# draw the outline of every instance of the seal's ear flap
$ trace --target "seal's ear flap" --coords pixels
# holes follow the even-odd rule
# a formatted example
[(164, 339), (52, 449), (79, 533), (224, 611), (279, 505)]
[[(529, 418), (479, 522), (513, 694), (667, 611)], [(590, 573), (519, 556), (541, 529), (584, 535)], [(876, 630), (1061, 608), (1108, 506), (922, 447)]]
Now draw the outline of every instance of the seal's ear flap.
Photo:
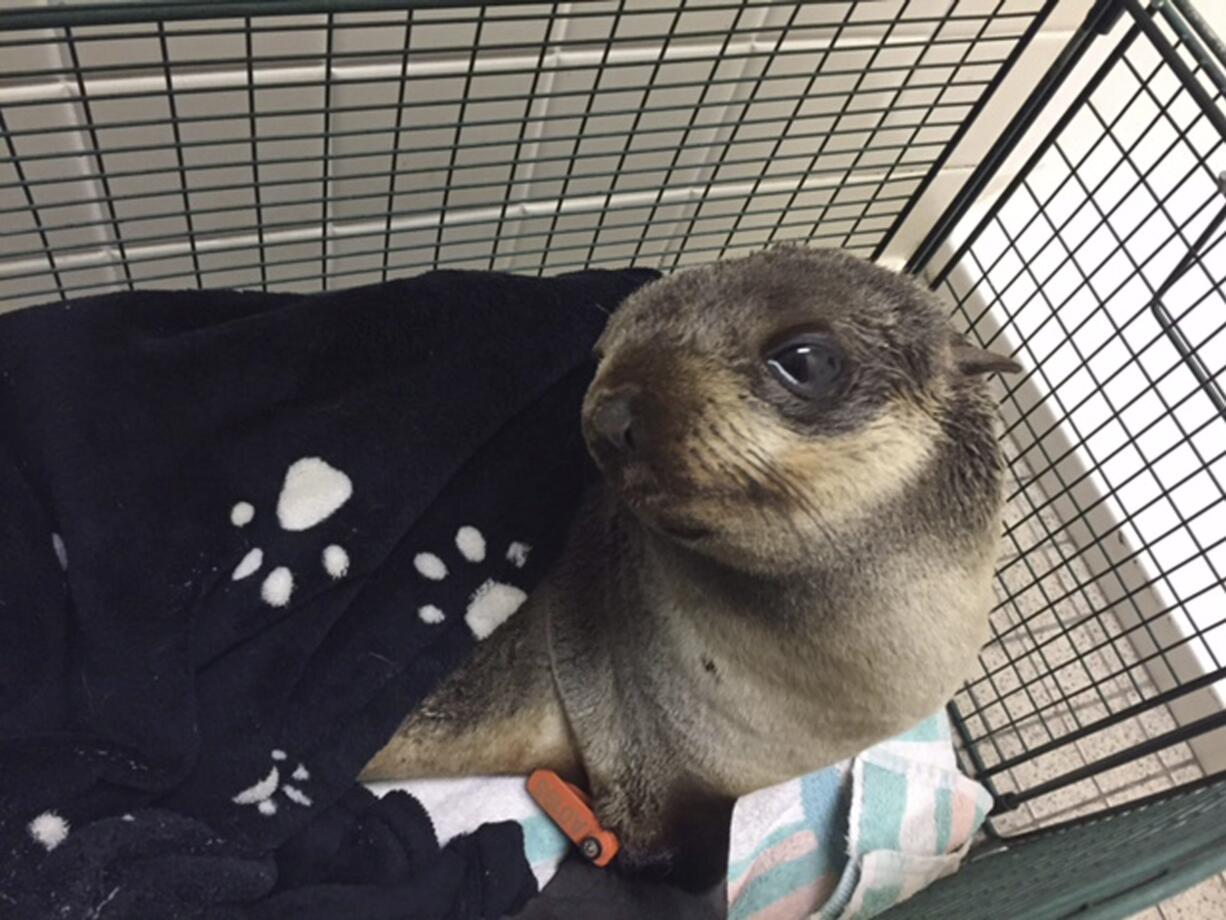
[(1012, 358), (970, 345), (959, 339), (955, 339), (952, 350), (954, 366), (962, 373), (969, 376), (991, 373), (1018, 373), (1023, 370), (1022, 366)]

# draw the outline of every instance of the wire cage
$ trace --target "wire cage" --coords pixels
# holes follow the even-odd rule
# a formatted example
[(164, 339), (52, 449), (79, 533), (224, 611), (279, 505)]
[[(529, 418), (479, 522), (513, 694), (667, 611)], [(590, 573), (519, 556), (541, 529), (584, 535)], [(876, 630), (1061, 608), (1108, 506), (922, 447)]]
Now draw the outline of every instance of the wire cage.
[[(1226, 118), (1220, 69), (1176, 6), (1163, 6), (1158, 20), (1128, 2), (1124, 32), (1000, 199), (934, 277), (964, 325), (986, 342), (1005, 342), (1030, 371), (1004, 398), (1005, 431), (1015, 483), (998, 586), (1001, 602), (994, 639), (982, 657), (982, 672), (953, 703), (970, 757), (1005, 811), (1073, 785), (1098, 795), (1116, 787), (1110, 768), (1148, 755), (1166, 753), (1148, 764), (1158, 773), (1198, 763), (1223, 765), (1226, 714), (1213, 698), (1226, 661), (1226, 490), (1226, 401), (1219, 381), (1226, 364), (1226, 316), (1221, 286), (1226, 275)], [(1075, 744), (1083, 762), (1060, 776), (1045, 767), (1044, 756), (1065, 760)]]
[[(743, 253), (776, 240), (801, 240), (874, 254), (935, 172), (1042, 14), (1043, 0), (913, 0), (884, 3), (711, 0), (623, 0), (554, 5), (389, 2), (120, 4), (10, 13), (1, 19), (5, 84), (0, 297), (20, 304), (130, 286), (236, 286), (306, 290), (370, 282), (437, 266), (555, 272), (585, 266), (647, 262), (667, 268)], [(322, 15), (270, 16), (269, 11), (329, 10)]]
[(303, 291), (358, 285), (445, 266), (537, 273), (636, 264), (667, 270), (747, 253), (779, 241), (841, 247), (925, 277), (973, 339), (1019, 357), (1027, 372), (999, 390), (1012, 483), (991, 633), (978, 673), (949, 704), (964, 766), (996, 796), (986, 840), (961, 871), (896, 908), (892, 917), (1122, 916), (1226, 866), (1226, 402), (1226, 49), (1190, 0), (650, 0), (584, 0), (563, 4), (421, 0), (66, 2), (0, 11), (0, 310), (112, 290), (224, 286)]

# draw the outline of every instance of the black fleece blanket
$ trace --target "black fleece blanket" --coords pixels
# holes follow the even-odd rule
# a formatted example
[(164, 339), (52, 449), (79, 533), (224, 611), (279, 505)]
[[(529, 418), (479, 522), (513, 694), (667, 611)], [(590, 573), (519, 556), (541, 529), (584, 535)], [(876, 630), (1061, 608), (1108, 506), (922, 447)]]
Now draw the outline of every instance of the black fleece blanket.
[(404, 793), (375, 799), (354, 778), (415, 703), (521, 603), (557, 551), (589, 470), (577, 424), (591, 347), (615, 305), (654, 273), (628, 270), (536, 279), (447, 271), (377, 286), (307, 296), (216, 291), (109, 295), (0, 316), (0, 917), (401, 918), (497, 917), (514, 911), (536, 891), (515, 824), (490, 825), (440, 850), (425, 810)]

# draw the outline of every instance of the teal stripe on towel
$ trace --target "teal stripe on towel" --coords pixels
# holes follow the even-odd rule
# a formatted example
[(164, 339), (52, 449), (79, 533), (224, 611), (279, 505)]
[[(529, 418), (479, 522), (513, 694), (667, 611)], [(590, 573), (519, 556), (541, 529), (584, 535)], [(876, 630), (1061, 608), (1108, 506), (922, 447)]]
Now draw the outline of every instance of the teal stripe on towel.
[(884, 912), (898, 902), (901, 892), (901, 885), (870, 887), (864, 892), (861, 904), (861, 909), (854, 915), (858, 918), (867, 918), (874, 917)]
[(530, 865), (535, 865), (543, 862), (560, 860), (565, 854), (568, 846), (567, 840), (550, 819), (535, 814), (520, 821), (523, 832), (525, 857)]
[(866, 760), (863, 764), (864, 789), (861, 796), (865, 806), (861, 811), (860, 831), (857, 849), (862, 854), (877, 849), (900, 850), (900, 828), (906, 811), (907, 795), (907, 777), (880, 767)]
[(897, 736), (896, 740), (910, 742), (932, 742), (948, 740), (948, 723), (943, 713), (938, 713), (901, 735)]
[(817, 838), (819, 874), (840, 874), (847, 861), (847, 842), (851, 789), (850, 773), (838, 768), (829, 768), (804, 776), (801, 780), (801, 799), (805, 817), (805, 823)]
[(730, 864), (727, 873), (728, 880), (734, 882), (742, 876), (763, 853), (782, 841), (806, 829), (807, 823), (802, 821), (788, 824), (773, 831), (760, 841), (749, 856)]
[(945, 854), (948, 850), (951, 832), (952, 814), (952, 793), (945, 785), (941, 786), (934, 790), (934, 816), (936, 824), (936, 831), (935, 850), (937, 854)]

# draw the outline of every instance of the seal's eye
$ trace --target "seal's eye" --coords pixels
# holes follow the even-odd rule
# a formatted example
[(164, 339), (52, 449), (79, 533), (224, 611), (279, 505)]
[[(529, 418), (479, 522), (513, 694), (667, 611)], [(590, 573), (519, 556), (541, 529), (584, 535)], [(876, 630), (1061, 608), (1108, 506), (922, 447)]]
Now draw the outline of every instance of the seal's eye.
[(839, 381), (844, 367), (843, 355), (835, 342), (825, 336), (806, 336), (789, 341), (774, 351), (767, 357), (767, 365), (773, 376), (792, 393), (803, 398), (814, 399), (827, 395)]

